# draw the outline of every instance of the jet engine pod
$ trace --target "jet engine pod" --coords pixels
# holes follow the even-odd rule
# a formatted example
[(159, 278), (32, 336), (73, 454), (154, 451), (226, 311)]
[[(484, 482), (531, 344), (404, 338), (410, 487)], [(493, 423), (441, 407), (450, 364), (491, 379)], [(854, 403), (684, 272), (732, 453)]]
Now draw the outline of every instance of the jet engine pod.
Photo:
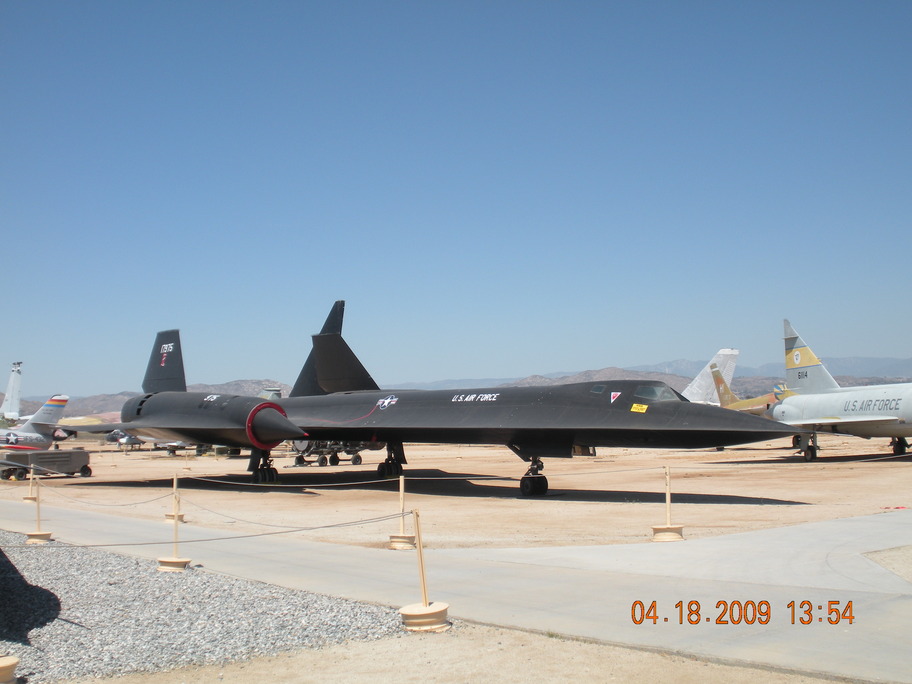
[(268, 451), (287, 439), (303, 436), (303, 431), (288, 420), (284, 408), (272, 402), (262, 402), (257, 405), (249, 412), (246, 422), (246, 431), (248, 439), (254, 447)]
[(254, 397), (225, 394), (212, 394), (193, 392), (162, 392), (129, 399), (124, 405), (122, 412), (123, 423), (129, 423), (129, 433), (147, 435), (162, 441), (182, 441), (201, 444), (217, 444), (232, 447), (250, 447), (267, 451), (285, 440), (305, 438), (305, 433), (288, 419), (283, 408), (277, 404)]

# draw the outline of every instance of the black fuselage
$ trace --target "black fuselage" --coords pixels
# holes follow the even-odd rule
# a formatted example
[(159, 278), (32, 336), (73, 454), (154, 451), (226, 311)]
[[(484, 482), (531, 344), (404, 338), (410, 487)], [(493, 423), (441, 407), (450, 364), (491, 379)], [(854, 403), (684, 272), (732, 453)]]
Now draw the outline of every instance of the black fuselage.
[(690, 403), (659, 381), (607, 381), (532, 387), (502, 387), (465, 390), (395, 390), (343, 392), (320, 396), (288, 398), (276, 401), (284, 408), (290, 421), (304, 430), (311, 439), (398, 443), (407, 442), (510, 445), (540, 456), (570, 456), (573, 446), (696, 448), (723, 446), (788, 436), (795, 430), (773, 421), (707, 405)]
[(170, 440), (269, 449), (282, 440), (301, 438), (358, 442), (476, 444), (507, 445), (522, 457), (570, 456), (574, 446), (681, 448), (719, 447), (789, 436), (796, 432), (793, 428), (764, 418), (707, 405), (688, 402), (662, 382), (649, 381), (608, 381), (537, 387), (502, 387), (465, 390), (372, 390), (280, 399), (273, 403), (252, 397), (181, 392), (162, 392), (132, 399), (124, 405), (121, 428), (132, 434)]

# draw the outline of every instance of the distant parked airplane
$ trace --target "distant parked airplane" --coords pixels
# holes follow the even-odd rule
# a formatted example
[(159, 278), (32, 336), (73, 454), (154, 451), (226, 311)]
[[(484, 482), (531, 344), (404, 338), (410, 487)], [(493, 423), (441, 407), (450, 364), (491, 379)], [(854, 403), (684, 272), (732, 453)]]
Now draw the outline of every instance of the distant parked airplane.
[(717, 368), (713, 365), (712, 373), (720, 405), (724, 408), (741, 411), (758, 415), (766, 415), (770, 408), (783, 398), (794, 394), (783, 385), (777, 385), (771, 393), (748, 399), (739, 399), (734, 393)]
[(55, 441), (54, 432), (58, 428), (58, 424), (68, 401), (68, 397), (64, 395), (54, 395), (32, 416), (21, 426), (0, 431), (0, 450), (36, 450), (45, 449)]
[(738, 349), (723, 348), (719, 350), (700, 372), (682, 392), (683, 396), (690, 401), (700, 403), (719, 404), (717, 393), (711, 368), (715, 366), (727, 383), (731, 383), (739, 353)]
[(846, 388), (840, 386), (786, 319), (784, 325), (786, 384), (794, 394), (784, 398), (772, 408), (771, 416), (775, 420), (812, 431), (811, 435), (803, 435), (799, 444), (807, 461), (817, 457), (816, 432), (830, 432), (865, 437), (890, 437), (893, 454), (904, 455), (908, 448), (907, 438), (912, 436), (912, 383), (898, 383)]
[(20, 417), (21, 369), (22, 362), (13, 362), (11, 372), (7, 388), (0, 410), (3, 419), (10, 421), (18, 421)]

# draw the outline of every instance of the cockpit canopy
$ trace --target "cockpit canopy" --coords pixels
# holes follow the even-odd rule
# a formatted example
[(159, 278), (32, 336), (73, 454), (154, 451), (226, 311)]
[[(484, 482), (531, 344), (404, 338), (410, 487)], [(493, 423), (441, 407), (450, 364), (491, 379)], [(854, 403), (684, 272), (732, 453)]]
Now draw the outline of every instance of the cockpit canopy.
[(684, 397), (662, 382), (657, 384), (646, 384), (638, 386), (634, 393), (634, 398), (645, 400), (649, 402), (672, 401), (687, 401)]

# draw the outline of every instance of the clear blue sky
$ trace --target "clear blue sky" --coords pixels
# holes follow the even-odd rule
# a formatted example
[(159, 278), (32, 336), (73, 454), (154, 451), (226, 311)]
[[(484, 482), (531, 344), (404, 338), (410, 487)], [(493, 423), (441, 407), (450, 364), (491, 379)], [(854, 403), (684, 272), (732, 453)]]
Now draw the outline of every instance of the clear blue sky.
[(909, 280), (912, 233), (912, 2), (470, 2), (239, 2), (230, 0), (33, 2), (2, 0), (0, 8), (0, 204), (6, 325), (0, 343), (0, 391), (11, 361), (23, 361), (24, 396), (138, 390), (156, 330), (181, 328), (189, 383), (262, 377), (292, 383), (334, 299), (347, 299), (345, 338), (381, 385), (448, 378), (515, 376), (710, 357), (719, 346), (738, 346), (744, 366), (782, 359), (782, 318), (788, 317), (820, 356), (912, 356)]

